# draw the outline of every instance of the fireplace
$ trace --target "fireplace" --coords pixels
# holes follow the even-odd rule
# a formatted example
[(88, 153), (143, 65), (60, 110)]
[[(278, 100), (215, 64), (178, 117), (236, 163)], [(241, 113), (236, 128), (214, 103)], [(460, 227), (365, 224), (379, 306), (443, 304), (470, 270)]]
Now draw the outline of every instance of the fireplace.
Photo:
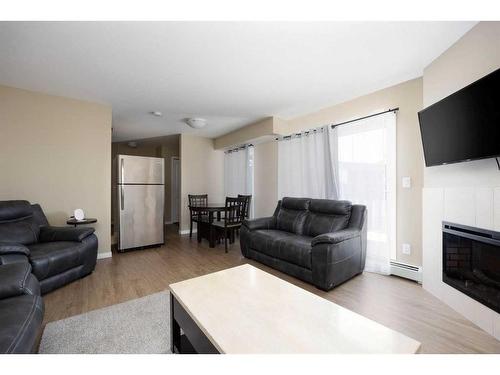
[(449, 285), (496, 311), (500, 313), (500, 232), (491, 231), (443, 221), (443, 281)]

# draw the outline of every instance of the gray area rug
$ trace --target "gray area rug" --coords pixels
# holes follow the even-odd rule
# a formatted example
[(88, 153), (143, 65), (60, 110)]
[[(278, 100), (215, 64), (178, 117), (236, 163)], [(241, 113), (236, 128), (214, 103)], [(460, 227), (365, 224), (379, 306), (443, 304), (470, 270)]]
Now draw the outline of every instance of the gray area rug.
[(141, 298), (114, 305), (65, 319), (49, 323), (45, 327), (38, 353), (47, 354), (60, 354), (129, 353), (136, 353), (140, 354), (147, 353), (155, 354), (162, 353), (170, 353), (170, 309), (169, 292), (165, 291)]

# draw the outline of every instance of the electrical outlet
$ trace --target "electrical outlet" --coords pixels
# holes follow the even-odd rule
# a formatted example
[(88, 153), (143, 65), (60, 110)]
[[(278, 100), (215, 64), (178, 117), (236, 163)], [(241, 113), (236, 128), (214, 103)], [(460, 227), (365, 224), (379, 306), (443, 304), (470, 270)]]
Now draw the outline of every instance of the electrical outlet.
[(403, 177), (402, 178), (402, 187), (405, 188), (411, 188), (411, 177), (407, 176)]
[(410, 255), (411, 253), (411, 245), (407, 243), (403, 243), (405, 244), (402, 244), (402, 253), (406, 255)]

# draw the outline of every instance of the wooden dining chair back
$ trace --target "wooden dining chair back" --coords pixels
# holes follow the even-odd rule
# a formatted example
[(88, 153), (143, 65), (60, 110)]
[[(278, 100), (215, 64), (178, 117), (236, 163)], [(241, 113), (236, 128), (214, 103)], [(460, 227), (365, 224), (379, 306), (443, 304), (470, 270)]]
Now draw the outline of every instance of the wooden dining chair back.
[(227, 242), (229, 235), (234, 236), (234, 230), (238, 229), (240, 228), (245, 217), (246, 198), (242, 197), (226, 197), (225, 206), (225, 213), (223, 218), (219, 221), (212, 223), (216, 226), (224, 230), (224, 237), (225, 251), (227, 254), (228, 248)]
[(231, 226), (236, 225), (241, 225), (245, 218), (246, 206), (247, 198), (243, 197), (239, 197), (235, 198), (227, 197), (226, 199), (225, 206), (226, 224)]
[(245, 210), (244, 217), (248, 219), (250, 214), (250, 210), (251, 204), (252, 195), (246, 195), (238, 194), (238, 197), (241, 198), (246, 198)]
[(190, 239), (192, 236), (193, 222), (197, 222), (201, 220), (207, 220), (208, 212), (193, 209), (192, 207), (208, 207), (208, 194), (194, 195), (188, 193), (188, 199), (190, 211)]

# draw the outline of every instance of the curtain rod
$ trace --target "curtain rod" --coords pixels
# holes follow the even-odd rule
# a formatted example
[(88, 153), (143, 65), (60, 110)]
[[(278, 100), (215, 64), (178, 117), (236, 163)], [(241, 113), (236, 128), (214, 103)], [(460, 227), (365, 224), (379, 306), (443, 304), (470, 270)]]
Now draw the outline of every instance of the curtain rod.
[(225, 153), (229, 153), (236, 152), (240, 150), (243, 150), (249, 147), (254, 147), (254, 145), (250, 143), (251, 144), (246, 144), (235, 148), (229, 149), (223, 152)]
[(336, 124), (330, 124), (331, 128), (335, 128), (335, 127), (347, 124), (353, 122), (358, 121), (369, 118), (387, 113), (393, 112), (397, 112), (399, 110), (399, 106), (395, 108), (391, 109), (373, 114), (358, 118), (343, 122)]
[(304, 134), (308, 135), (308, 134), (312, 132), (323, 131), (323, 127), (318, 127), (320, 128), (316, 128), (301, 132), (302, 133), (295, 133), (293, 134), (280, 137), (276, 137), (275, 140), (277, 140), (277, 141), (281, 139), (285, 140), (286, 139), (291, 139), (294, 135), (297, 136), (301, 136)]
[(399, 106), (388, 110), (369, 115), (357, 118), (347, 121), (336, 124), (331, 124), (316, 128), (303, 132), (299, 133), (296, 133), (289, 135), (281, 137), (276, 137), (275, 140), (278, 141), (282, 139), (284, 139), (283, 140), (292, 138), (294, 135), (299, 136), (303, 134), (307, 134), (311, 132), (315, 132), (319, 129), (321, 129), (326, 126), (330, 126), (332, 129), (338, 126), (339, 126), (369, 118), (387, 113), (393, 112), (397, 112), (399, 110)]

